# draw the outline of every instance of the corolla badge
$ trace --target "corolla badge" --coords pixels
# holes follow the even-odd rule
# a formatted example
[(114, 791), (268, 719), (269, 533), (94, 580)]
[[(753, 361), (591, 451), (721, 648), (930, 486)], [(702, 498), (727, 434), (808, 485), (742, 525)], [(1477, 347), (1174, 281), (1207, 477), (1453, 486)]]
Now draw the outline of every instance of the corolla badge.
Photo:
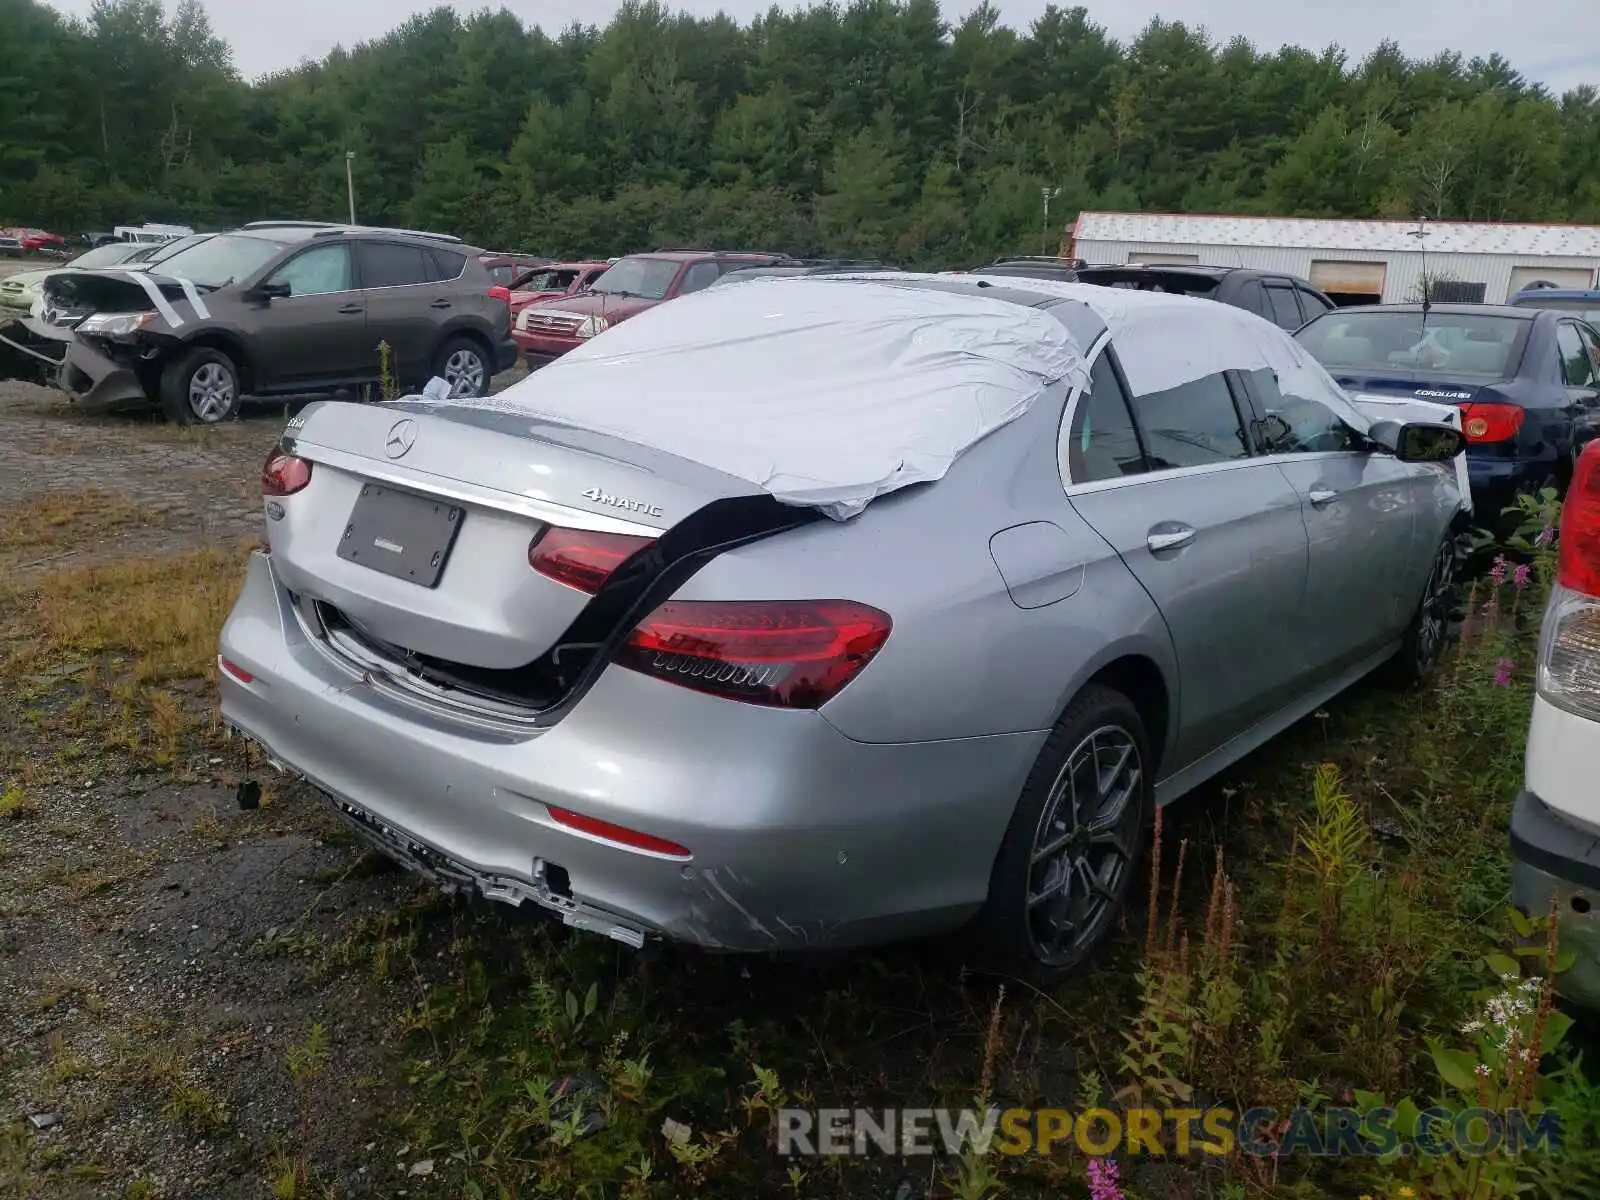
[(414, 445), (416, 438), (416, 421), (407, 417), (395, 423), (388, 432), (385, 442), (385, 452), (390, 459), (402, 458)]
[(659, 517), (663, 514), (660, 506), (647, 504), (636, 500), (609, 493), (597, 487), (592, 487), (580, 493), (583, 497), (593, 502), (653, 517)]

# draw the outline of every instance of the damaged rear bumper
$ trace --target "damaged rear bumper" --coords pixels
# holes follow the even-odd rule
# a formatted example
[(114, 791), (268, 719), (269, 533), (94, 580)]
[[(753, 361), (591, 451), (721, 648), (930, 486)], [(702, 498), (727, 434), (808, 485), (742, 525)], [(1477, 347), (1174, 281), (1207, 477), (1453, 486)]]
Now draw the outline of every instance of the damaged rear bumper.
[[(510, 904), (534, 903), (573, 925), (637, 946), (649, 935), (731, 951), (793, 950), (876, 943), (952, 928), (984, 902), (995, 853), (1044, 733), (874, 746), (847, 739), (817, 713), (771, 710), (719, 700), (617, 668), (609, 669), (561, 722), (539, 731), (481, 728), (419, 707), (346, 663), (301, 622), (267, 555), (257, 555), (219, 643), (221, 655), (251, 677), (249, 683), (221, 671), (222, 717), (283, 767), (315, 783), (366, 839), (412, 868), (452, 888), (470, 888)], [(550, 805), (687, 846), (688, 859), (620, 845), (557, 823)]]
[(151, 400), (131, 363), (120, 361), (83, 338), (76, 338), (67, 350), (60, 374), (59, 385), (78, 406), (92, 413), (145, 405)]

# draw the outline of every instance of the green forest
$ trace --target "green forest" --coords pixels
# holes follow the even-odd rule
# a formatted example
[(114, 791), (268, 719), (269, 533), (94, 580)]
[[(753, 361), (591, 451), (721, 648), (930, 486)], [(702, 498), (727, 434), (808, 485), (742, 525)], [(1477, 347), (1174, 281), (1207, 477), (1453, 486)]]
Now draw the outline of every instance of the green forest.
[[(345, 218), (345, 151), (352, 151), (359, 220), (448, 230), (483, 245), (554, 255), (622, 252), (664, 244), (748, 247), (944, 265), (1057, 248), (1063, 226), (1082, 208), (1326, 216), (1600, 222), (1600, 92), (1585, 86), (1556, 98), (1499, 57), (1410, 59), (1391, 43), (1355, 62), (1337, 48), (1261, 50), (1241, 38), (1221, 44), (1181, 22), (1154, 21), (1129, 43), (1114, 41), (1086, 8), (1050, 8), (1024, 32), (1005, 27), (987, 2), (952, 21), (930, 0), (865, 0), (787, 11), (775, 8), (750, 23), (680, 14), (652, 0), (630, 0), (606, 27), (573, 26), (553, 38), (502, 10), (465, 17), (441, 7), (346, 51), (252, 82), (241, 79), (197, 0), (101, 0), (86, 21), (72, 21), (34, 0), (0, 0), (0, 220), (73, 233), (146, 219), (215, 227), (261, 217)], [(1040, 189), (1060, 189), (1045, 227)]]

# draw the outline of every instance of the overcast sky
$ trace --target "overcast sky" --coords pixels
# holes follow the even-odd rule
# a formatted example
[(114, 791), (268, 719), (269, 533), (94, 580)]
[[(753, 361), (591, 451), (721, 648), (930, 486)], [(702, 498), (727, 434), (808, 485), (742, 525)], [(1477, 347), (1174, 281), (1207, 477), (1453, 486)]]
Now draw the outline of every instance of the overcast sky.
[[(1293, 42), (1316, 50), (1337, 42), (1356, 60), (1387, 36), (1415, 57), (1453, 48), (1469, 57), (1499, 51), (1519, 70), (1558, 93), (1581, 83), (1600, 84), (1600, 0), (1115, 0), (1084, 0), (1093, 18), (1121, 39), (1132, 38), (1152, 15), (1206, 27), (1218, 41), (1242, 34), (1264, 48)], [(237, 68), (248, 78), (321, 56), (337, 44), (349, 45), (382, 34), (412, 14), (436, 7), (436, 0), (207, 0), (215, 30), (232, 44)], [(606, 0), (504, 0), (502, 6), (553, 34), (574, 20), (603, 25), (617, 5)], [(767, 0), (683, 0), (676, 6), (707, 15), (721, 9), (745, 21), (768, 6)], [(1022, 29), (1045, 8), (1045, 0), (998, 0), (1005, 22)], [(63, 11), (86, 14), (93, 0), (51, 0)], [(946, 16), (958, 16), (976, 5), (962, 0), (944, 0)], [(455, 0), (454, 6), (466, 13), (485, 6), (483, 0)]]

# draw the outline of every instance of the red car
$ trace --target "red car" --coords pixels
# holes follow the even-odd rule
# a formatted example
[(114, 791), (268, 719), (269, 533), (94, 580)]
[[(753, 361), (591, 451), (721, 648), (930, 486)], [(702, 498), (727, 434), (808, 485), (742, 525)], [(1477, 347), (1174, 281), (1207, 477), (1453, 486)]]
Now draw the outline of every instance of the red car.
[(541, 266), (520, 275), (510, 286), (510, 304), (514, 321), (521, 311), (531, 305), (578, 294), (588, 289), (598, 277), (608, 269), (609, 263), (601, 261), (554, 263)]
[(41, 230), (24, 230), (19, 232), (24, 253), (36, 253), (66, 255), (70, 249), (66, 239), (59, 235)]
[(513, 336), (531, 367), (543, 366), (617, 323), (668, 300), (707, 287), (725, 272), (790, 261), (787, 256), (773, 253), (688, 250), (663, 250), (621, 258), (604, 270), (586, 292), (528, 305), (516, 316)]

